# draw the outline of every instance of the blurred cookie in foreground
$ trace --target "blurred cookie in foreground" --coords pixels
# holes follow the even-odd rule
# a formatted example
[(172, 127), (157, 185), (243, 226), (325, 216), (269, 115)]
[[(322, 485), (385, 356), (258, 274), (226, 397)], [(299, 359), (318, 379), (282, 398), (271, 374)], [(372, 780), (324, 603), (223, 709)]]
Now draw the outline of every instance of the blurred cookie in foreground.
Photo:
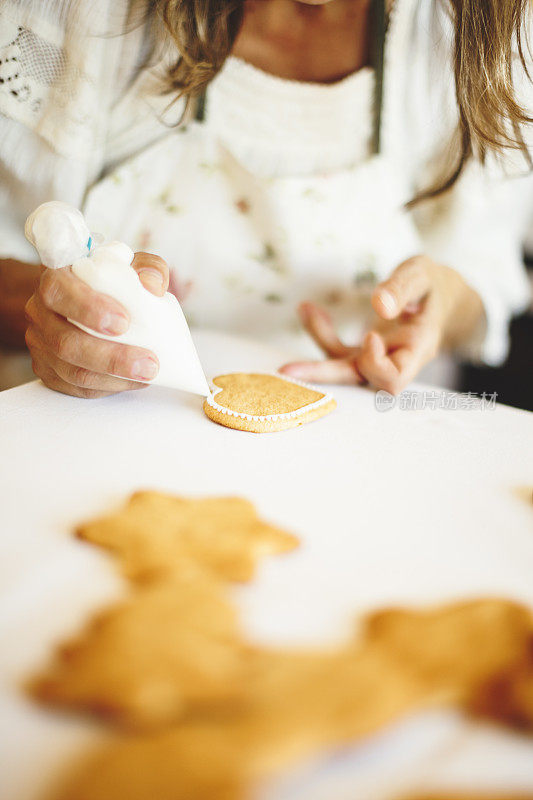
[[(130, 580), (128, 597), (97, 615), (84, 631), (61, 649), (50, 667), (32, 683), (33, 694), (49, 704), (93, 712), (123, 730), (72, 766), (50, 798), (67, 800), (246, 800), (260, 782), (305, 759), (358, 742), (408, 714), (429, 708), (451, 707), (522, 727), (530, 725), (532, 714), (533, 615), (529, 607), (501, 598), (481, 598), (429, 608), (387, 608), (364, 615), (348, 639), (326, 647), (276, 648), (254, 642), (240, 625), (231, 582), (250, 580), (261, 557), (294, 549), (297, 538), (260, 520), (252, 504), (240, 498), (187, 499), (154, 492), (137, 492), (122, 510), (80, 527), (81, 537), (111, 550)], [(438, 794), (425, 800), (478, 800), (474, 798), (439, 798)]]
[(501, 791), (492, 793), (470, 792), (443, 791), (441, 792), (428, 792), (419, 794), (411, 795), (401, 798), (401, 800), (533, 800), (533, 792), (529, 793), (521, 793)]
[(252, 503), (238, 497), (184, 498), (153, 491), (141, 491), (135, 493), (121, 510), (82, 525), (76, 530), (79, 537), (108, 549), (117, 555), (127, 576), (134, 580), (148, 580), (159, 579), (177, 572), (181, 575), (188, 566), (205, 571), (222, 580), (241, 582), (250, 580), (255, 572), (256, 565), (262, 557), (292, 550), (298, 545), (297, 537), (260, 519)]
[[(506, 600), (479, 600), (421, 611), (393, 609), (369, 615), (353, 639), (333, 648), (298, 650), (251, 647), (234, 674), (240, 677), (227, 683), (227, 705), (220, 704), (221, 697), (189, 705), (186, 715), (165, 727), (166, 697), (156, 692), (157, 704), (150, 700), (139, 717), (139, 706), (129, 709), (140, 729), (156, 710), (164, 726), (137, 736), (123, 736), (97, 749), (71, 771), (54, 796), (55, 800), (106, 800), (117, 797), (133, 800), (220, 800), (217, 787), (228, 782), (231, 800), (245, 800), (259, 781), (271, 778), (292, 765), (335, 748), (357, 742), (410, 713), (433, 707), (467, 708), (477, 686), (519, 661), (531, 640), (533, 624), (530, 610)], [(196, 756), (204, 769), (187, 771), (182, 759), (192, 745), (187, 738), (192, 735)], [(186, 639), (187, 629), (175, 628), (175, 635)], [(157, 652), (157, 662), (166, 660), (164, 649)], [(221, 761), (211, 756), (223, 752), (227, 755)], [(171, 628), (163, 641), (171, 641)], [(176, 676), (177, 684), (182, 678), (179, 669)]]
[(244, 677), (245, 644), (241, 636), (235, 610), (218, 584), (197, 575), (193, 580), (181, 578), (137, 589), (129, 598), (97, 615), (80, 635), (59, 649), (54, 661), (47, 671), (30, 684), (32, 694), (43, 702), (86, 710), (130, 728), (146, 728), (174, 721), (193, 709), (214, 709), (235, 700)]
[(212, 420), (223, 426), (239, 430), (259, 433), (280, 431), (299, 426), (318, 419), (336, 409), (336, 402), (332, 396), (301, 383), (280, 375), (257, 373), (235, 373), (216, 377), (213, 382), (219, 388), (204, 401), (204, 412)]
[(210, 723), (194, 723), (150, 737), (124, 737), (112, 744), (74, 762), (66, 774), (45, 798), (45, 800), (248, 800), (249, 796), (245, 789), (246, 762), (241, 757), (242, 740), (224, 739), (217, 728)]
[[(533, 634), (529, 644), (522, 658), (511, 664), (480, 685), (470, 704), (470, 710), (478, 716), (485, 717), (528, 732), (533, 731)], [(532, 774), (533, 772), (533, 753), (532, 755)]]
[(452, 688), (456, 695), (455, 702), (463, 705), (492, 677), (512, 669), (522, 661), (533, 645), (533, 615), (530, 609), (520, 604), (500, 598), (482, 598), (425, 609), (388, 608), (371, 613), (363, 624), (362, 636), (369, 644), (373, 642), (390, 652), (391, 663), (401, 664), (415, 675), (420, 685), (443, 691), (443, 699)]

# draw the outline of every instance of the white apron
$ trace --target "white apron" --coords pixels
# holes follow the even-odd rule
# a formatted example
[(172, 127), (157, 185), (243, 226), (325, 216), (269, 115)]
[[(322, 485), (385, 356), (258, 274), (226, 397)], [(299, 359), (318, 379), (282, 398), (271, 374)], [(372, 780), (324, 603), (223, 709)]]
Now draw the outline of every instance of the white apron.
[(168, 136), (118, 168), (89, 191), (84, 210), (91, 228), (102, 232), (106, 237), (123, 239), (135, 249), (157, 253), (167, 260), (173, 271), (172, 285), (191, 324), (247, 335), (296, 348), (303, 354), (315, 352), (301, 332), (295, 310), (298, 303), (307, 299), (323, 305), (332, 315), (346, 337), (356, 342), (370, 314), (369, 296), (374, 283), (389, 274), (402, 260), (422, 250), (419, 237), (409, 216), (401, 207), (409, 197), (384, 155), (371, 155), (373, 72), (369, 67), (335, 84), (323, 85), (281, 80), (232, 57), (209, 88), (204, 121), (169, 131)]

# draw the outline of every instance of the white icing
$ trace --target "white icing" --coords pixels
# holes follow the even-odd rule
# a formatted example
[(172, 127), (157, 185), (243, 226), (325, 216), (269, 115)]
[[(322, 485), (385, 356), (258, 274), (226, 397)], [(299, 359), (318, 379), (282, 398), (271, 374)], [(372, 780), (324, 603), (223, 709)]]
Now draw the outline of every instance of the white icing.
[(142, 286), (136, 271), (130, 266), (135, 253), (123, 242), (113, 242), (89, 248), (91, 235), (80, 212), (67, 204), (54, 201), (38, 207), (27, 220), (25, 230), (28, 239), (36, 248), (44, 264), (52, 269), (72, 265), (72, 272), (94, 290), (116, 299), (129, 312), (130, 324), (125, 334), (114, 336), (100, 334), (72, 320), (73, 324), (95, 337), (145, 348), (155, 353), (159, 361), (159, 371), (152, 383), (182, 390), (205, 396), (209, 395), (209, 388), (181, 308), (176, 298), (170, 292), (158, 298)]
[(62, 268), (72, 264), (74, 260), (88, 254), (91, 235), (81, 212), (68, 204), (60, 201), (51, 201), (42, 204), (30, 214), (25, 223), (25, 235), (28, 240), (36, 249), (43, 265), (49, 268)]
[[(216, 389), (213, 393), (208, 395), (206, 399), (207, 403), (213, 408), (221, 413), (238, 418), (259, 422), (279, 420), (293, 418), (306, 414), (310, 411), (323, 405), (330, 402), (333, 398), (331, 394), (324, 394), (320, 399), (293, 411), (276, 414), (262, 415), (252, 415), (242, 412), (237, 412), (219, 404), (215, 401), (215, 396), (224, 390), (224, 386)], [(315, 387), (304, 382), (275, 373), (262, 373), (279, 379), (317, 392), (322, 391)]]

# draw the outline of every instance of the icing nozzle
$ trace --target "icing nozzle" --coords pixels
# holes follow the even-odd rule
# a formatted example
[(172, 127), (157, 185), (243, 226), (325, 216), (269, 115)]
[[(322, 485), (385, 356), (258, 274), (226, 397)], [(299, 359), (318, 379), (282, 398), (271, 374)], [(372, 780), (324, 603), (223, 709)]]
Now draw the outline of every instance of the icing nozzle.
[(28, 217), (25, 224), (25, 235), (28, 240), (36, 249), (43, 265), (49, 268), (60, 268), (68, 266), (78, 259), (87, 255), (95, 238), (90, 231), (81, 212), (73, 206), (60, 201), (49, 201), (37, 207)]

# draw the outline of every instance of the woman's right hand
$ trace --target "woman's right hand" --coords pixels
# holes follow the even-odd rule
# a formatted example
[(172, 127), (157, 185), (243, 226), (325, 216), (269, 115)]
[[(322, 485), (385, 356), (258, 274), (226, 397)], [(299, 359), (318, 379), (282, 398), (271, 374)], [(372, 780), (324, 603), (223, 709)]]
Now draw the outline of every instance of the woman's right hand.
[[(71, 267), (60, 269), (47, 269), (43, 272), (39, 286), (26, 305), (27, 328), (26, 343), (31, 354), (34, 373), (50, 388), (69, 395), (87, 398), (97, 398), (128, 390), (141, 388), (147, 384), (137, 381), (149, 381), (157, 375), (160, 366), (155, 353), (142, 348), (97, 338), (76, 327), (67, 318), (72, 319), (97, 332), (109, 335), (118, 335), (126, 332), (129, 326), (129, 315), (122, 305), (109, 296), (97, 293), (72, 273)], [(162, 296), (168, 288), (169, 273), (166, 263), (160, 257), (147, 253), (136, 253), (132, 265), (136, 270), (143, 285), (155, 295)]]

